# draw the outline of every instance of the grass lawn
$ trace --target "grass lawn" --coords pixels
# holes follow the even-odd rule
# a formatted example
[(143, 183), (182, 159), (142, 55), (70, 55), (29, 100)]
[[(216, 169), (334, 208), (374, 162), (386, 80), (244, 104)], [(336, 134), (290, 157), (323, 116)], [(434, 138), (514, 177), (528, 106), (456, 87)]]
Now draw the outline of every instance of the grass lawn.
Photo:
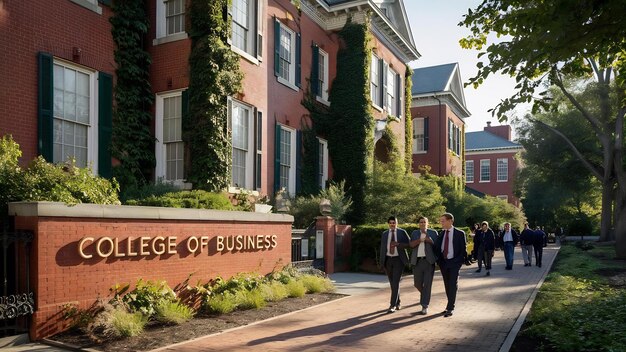
[(584, 250), (570, 243), (562, 246), (555, 263), (539, 292), (528, 317), (511, 351), (537, 350), (550, 351), (624, 351), (626, 347), (626, 261), (615, 259), (615, 253), (612, 245), (593, 244), (593, 248)]

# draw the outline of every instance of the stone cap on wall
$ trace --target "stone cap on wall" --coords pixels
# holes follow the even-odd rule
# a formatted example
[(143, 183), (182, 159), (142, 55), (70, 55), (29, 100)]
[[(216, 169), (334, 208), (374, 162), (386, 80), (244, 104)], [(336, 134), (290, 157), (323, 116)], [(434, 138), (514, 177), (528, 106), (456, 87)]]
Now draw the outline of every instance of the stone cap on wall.
[(215, 210), (159, 207), (115, 205), (83, 204), (70, 205), (60, 202), (10, 202), (9, 207), (9, 216), (67, 217), (98, 218), (131, 219), (178, 220), (223, 221), (270, 222), (292, 223), (294, 219), (292, 215), (282, 214)]

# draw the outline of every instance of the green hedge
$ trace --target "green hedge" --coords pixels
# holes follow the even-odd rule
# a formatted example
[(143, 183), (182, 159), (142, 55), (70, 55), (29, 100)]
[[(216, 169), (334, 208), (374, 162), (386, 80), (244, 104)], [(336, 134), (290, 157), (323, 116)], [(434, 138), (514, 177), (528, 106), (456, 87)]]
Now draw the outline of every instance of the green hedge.
[(213, 193), (201, 190), (193, 190), (187, 191), (170, 192), (159, 196), (153, 195), (146, 198), (126, 201), (128, 205), (155, 206), (163, 207), (182, 208), (208, 209), (223, 210), (234, 210), (234, 207), (225, 193)]

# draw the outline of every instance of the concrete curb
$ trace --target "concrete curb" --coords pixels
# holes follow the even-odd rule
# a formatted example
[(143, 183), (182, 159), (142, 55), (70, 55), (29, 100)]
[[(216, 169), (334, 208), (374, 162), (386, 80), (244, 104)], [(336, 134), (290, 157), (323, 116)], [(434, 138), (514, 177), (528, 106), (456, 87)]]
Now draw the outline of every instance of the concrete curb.
[(538, 292), (541, 287), (553, 264), (561, 248), (559, 244), (558, 250), (553, 257), (552, 257), (547, 269), (542, 277), (536, 285), (534, 289), (515, 322), (509, 333), (505, 339), (498, 352), (508, 352), (512, 346), (530, 310)]

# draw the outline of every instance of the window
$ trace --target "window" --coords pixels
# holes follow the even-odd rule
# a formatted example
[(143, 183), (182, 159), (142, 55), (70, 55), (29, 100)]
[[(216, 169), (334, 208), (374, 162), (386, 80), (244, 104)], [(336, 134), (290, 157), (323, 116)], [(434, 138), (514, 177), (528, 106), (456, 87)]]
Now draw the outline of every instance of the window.
[(262, 20), (258, 20), (261, 13), (261, 1), (249, 0), (233, 0), (230, 13), (232, 20), (232, 31), (231, 44), (235, 51), (252, 60), (253, 62), (258, 63), (256, 60), (261, 58), (262, 36)]
[(462, 137), (461, 128), (455, 125), (451, 119), (448, 119), (448, 149), (452, 151), (458, 155), (461, 155), (461, 139)]
[(382, 105), (381, 98), (381, 87), (380, 89), (381, 84), (380, 67), (381, 59), (372, 54), (371, 64), (370, 81), (370, 87), (371, 99), (373, 104), (380, 107)]
[(295, 141), (296, 135), (296, 131), (280, 125), (279, 146), (280, 150), (279, 161), (279, 188), (283, 188), (289, 192), (289, 194), (294, 195), (296, 190), (295, 177), (295, 170), (296, 156), (295, 149), (296, 145)]
[(508, 180), (508, 159), (506, 158), (498, 158), (497, 161), (497, 182), (507, 182)]
[(427, 118), (415, 118), (413, 121), (413, 153), (419, 153), (427, 151), (428, 147), (427, 126), (427, 122), (428, 122)]
[(387, 93), (386, 91), (387, 99), (386, 98), (387, 111), (392, 115), (397, 116), (397, 108), (396, 101), (397, 95), (396, 88), (396, 73), (389, 67), (386, 73), (387, 75)]
[(328, 145), (326, 140), (318, 138), (318, 184), (321, 189), (325, 189), (328, 178)]
[(503, 200), (507, 202), (508, 202), (508, 196), (506, 195), (497, 195), (496, 197), (499, 199)]
[(484, 160), (480, 160), (480, 182), (490, 182), (490, 160), (488, 159), (482, 159)]
[(95, 154), (92, 146), (94, 133), (92, 126), (96, 126), (94, 119), (94, 90), (95, 84), (94, 73), (56, 60), (55, 59), (53, 69), (53, 162), (58, 163), (66, 161), (70, 158), (74, 158), (77, 166), (84, 167), (95, 161)]
[[(229, 124), (232, 134), (232, 170), (231, 186), (247, 189), (253, 189), (258, 177), (260, 181), (260, 164), (261, 159), (259, 156), (261, 145), (261, 140), (255, 125), (256, 121), (253, 107), (244, 104), (235, 100), (229, 100)], [(255, 167), (259, 167), (256, 171)]]
[(255, 173), (255, 187), (258, 191), (261, 189), (262, 169), (262, 141), (263, 131), (262, 127), (263, 125), (262, 112), (257, 111), (256, 124), (255, 128), (256, 132), (256, 138), (255, 142), (256, 148)]
[(182, 139), (182, 92), (178, 91), (169, 93), (163, 94), (157, 96), (156, 115), (156, 132), (157, 138), (156, 155), (157, 161), (156, 176), (165, 180), (182, 184), (184, 177), (184, 143)]
[(155, 45), (171, 41), (187, 38), (187, 35), (185, 31), (185, 0), (156, 0), (156, 16), (157, 20), (156, 27), (156, 38), (153, 42), (153, 45)]
[(465, 163), (466, 169), (466, 183), (473, 183), (474, 181), (474, 161), (472, 160), (466, 160), (466, 165)]
[(290, 29), (281, 23), (280, 26), (280, 38), (278, 70), (278, 78), (279, 82), (292, 86), (295, 86), (295, 62), (296, 64), (295, 55), (296, 52), (295, 47), (295, 33)]
[(70, 0), (74, 3), (84, 7), (90, 10), (99, 14), (102, 14), (102, 9), (98, 4), (98, 0)]
[(318, 64), (318, 68), (317, 97), (326, 103), (328, 100), (328, 88), (329, 72), (328, 68), (329, 62), (329, 58), (328, 54), (320, 49), (319, 50)]

